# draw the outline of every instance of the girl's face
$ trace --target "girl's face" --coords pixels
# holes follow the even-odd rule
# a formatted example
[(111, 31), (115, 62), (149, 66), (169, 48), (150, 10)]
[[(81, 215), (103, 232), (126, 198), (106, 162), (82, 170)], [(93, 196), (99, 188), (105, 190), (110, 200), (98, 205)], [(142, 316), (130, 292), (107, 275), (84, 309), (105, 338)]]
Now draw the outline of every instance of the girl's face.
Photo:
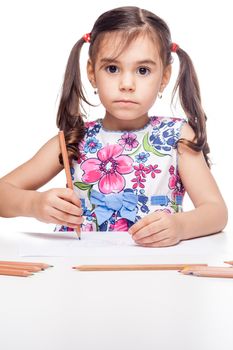
[(89, 59), (87, 69), (89, 79), (93, 86), (97, 88), (100, 100), (106, 110), (104, 121), (104, 126), (109, 129), (118, 130), (131, 130), (143, 127), (148, 120), (148, 111), (154, 103), (159, 92), (162, 92), (169, 80), (171, 72), (171, 67), (169, 66), (164, 69), (159, 53), (159, 48), (151, 38), (146, 35), (141, 35), (131, 42), (127, 48), (115, 59), (112, 59), (117, 47), (120, 47), (120, 42), (125, 37), (118, 35), (112, 40), (111, 35), (106, 35), (101, 45), (97, 55), (94, 68)]

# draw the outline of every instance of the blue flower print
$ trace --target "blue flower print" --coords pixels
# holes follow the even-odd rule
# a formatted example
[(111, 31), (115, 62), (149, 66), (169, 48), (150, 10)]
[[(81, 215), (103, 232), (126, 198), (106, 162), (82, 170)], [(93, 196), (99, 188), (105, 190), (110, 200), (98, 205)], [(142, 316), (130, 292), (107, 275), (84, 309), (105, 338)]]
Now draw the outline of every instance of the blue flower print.
[(102, 146), (102, 144), (94, 137), (92, 137), (88, 139), (87, 140), (84, 146), (84, 152), (86, 153), (90, 152), (91, 153), (96, 153), (98, 149), (99, 150)]
[(70, 167), (70, 171), (72, 180), (74, 180), (74, 175), (75, 171), (74, 167)]
[(85, 215), (87, 219), (87, 221), (92, 221), (92, 214), (90, 210), (86, 208), (84, 208), (83, 213), (84, 217)]
[(147, 205), (146, 204), (148, 201), (148, 197), (144, 195), (142, 191), (140, 191), (140, 194), (138, 196), (138, 202), (140, 203), (139, 206), (140, 204), (140, 209), (143, 213), (147, 213), (147, 214), (149, 213), (149, 209)]
[(178, 132), (177, 132), (172, 128), (175, 123), (176, 122), (172, 121), (167, 122), (163, 121), (160, 125), (155, 127), (150, 138), (150, 140), (154, 148), (158, 150), (169, 151), (170, 151), (172, 147), (175, 147), (177, 141), (179, 136)]
[(138, 154), (135, 158), (138, 163), (142, 163), (140, 162), (144, 163), (146, 162), (150, 155), (147, 151), (147, 153), (143, 152), (142, 152)]
[(84, 198), (80, 198), (82, 206), (83, 214), (83, 216), (86, 216), (87, 221), (93, 222), (91, 221), (93, 221), (92, 214), (91, 210), (90, 210), (86, 207), (85, 200)]
[(92, 127), (90, 127), (86, 129), (86, 133), (88, 137), (93, 137), (93, 136), (98, 134), (100, 130), (101, 125), (100, 124), (96, 124), (92, 123), (95, 125)]
[(100, 225), (99, 226), (99, 231), (107, 231), (108, 223), (108, 221), (106, 221)]

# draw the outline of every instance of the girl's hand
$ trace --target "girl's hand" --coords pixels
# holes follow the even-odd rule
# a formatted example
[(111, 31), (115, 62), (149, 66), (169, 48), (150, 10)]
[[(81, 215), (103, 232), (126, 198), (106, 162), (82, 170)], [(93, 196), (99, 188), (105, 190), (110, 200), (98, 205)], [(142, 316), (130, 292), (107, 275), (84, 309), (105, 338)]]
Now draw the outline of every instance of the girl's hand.
[(55, 189), (52, 189), (45, 192), (35, 192), (32, 202), (32, 216), (43, 222), (64, 225), (74, 229), (83, 222), (82, 215), (81, 201), (77, 197), (74, 192), (74, 191), (68, 188), (59, 188)]
[(162, 247), (174, 245), (178, 244), (181, 240), (181, 226), (179, 218), (176, 214), (170, 214), (162, 211), (158, 211), (148, 215), (140, 220), (129, 229), (129, 233), (132, 234), (132, 238), (138, 245), (148, 247)]

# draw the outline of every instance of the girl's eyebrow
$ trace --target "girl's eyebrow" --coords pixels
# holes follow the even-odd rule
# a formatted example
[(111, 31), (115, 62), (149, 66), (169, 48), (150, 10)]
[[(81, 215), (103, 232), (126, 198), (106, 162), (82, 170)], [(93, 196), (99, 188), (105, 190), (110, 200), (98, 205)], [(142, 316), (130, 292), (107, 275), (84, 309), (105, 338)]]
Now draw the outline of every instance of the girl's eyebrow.
[[(107, 64), (114, 63), (118, 64), (121, 63), (121, 62), (115, 59), (107, 58), (103, 58), (100, 60), (100, 64), (102, 65)], [(142, 60), (134, 62), (136, 65), (147, 64), (156, 65), (156, 62), (154, 60), (150, 59), (145, 59), (143, 60)]]

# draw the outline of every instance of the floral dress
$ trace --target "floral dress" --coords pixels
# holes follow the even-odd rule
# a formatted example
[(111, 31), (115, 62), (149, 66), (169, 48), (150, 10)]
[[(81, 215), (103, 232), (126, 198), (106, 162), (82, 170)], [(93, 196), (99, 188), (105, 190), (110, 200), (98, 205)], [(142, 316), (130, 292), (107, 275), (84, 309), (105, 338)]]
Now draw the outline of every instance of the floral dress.
[[(131, 131), (112, 131), (104, 129), (101, 119), (85, 124), (86, 131), (85, 136), (79, 147), (81, 156), (79, 160), (74, 162), (71, 171), (75, 191), (82, 202), (84, 221), (80, 230), (87, 231), (127, 231), (129, 227), (142, 218), (150, 213), (160, 210), (170, 213), (174, 213), (182, 210), (182, 203), (185, 190), (178, 173), (177, 160), (177, 145), (184, 119), (163, 117), (150, 117), (149, 121), (142, 129)], [(59, 231), (72, 230), (61, 225)]]

